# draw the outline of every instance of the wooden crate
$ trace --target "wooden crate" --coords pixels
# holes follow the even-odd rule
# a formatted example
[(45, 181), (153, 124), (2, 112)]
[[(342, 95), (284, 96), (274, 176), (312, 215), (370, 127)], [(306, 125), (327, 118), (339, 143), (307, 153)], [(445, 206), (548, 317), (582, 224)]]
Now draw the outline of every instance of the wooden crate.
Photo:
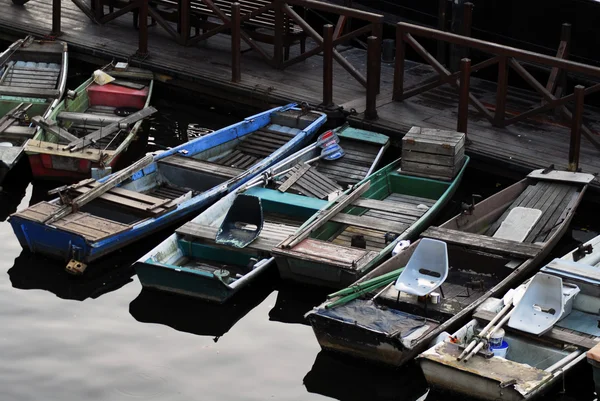
[(402, 156), (400, 172), (404, 174), (436, 179), (443, 180), (452, 180), (463, 166), (465, 150), (465, 134), (459, 132), (425, 128), (412, 127), (402, 140)]

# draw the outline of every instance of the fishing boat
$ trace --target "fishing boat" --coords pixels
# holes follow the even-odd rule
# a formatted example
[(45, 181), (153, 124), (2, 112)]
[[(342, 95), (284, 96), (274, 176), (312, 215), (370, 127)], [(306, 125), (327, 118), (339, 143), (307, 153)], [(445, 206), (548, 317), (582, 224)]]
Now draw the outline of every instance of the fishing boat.
[(505, 291), (529, 275), (550, 251), (566, 231), (587, 187), (594, 176), (587, 174), (548, 170), (534, 170), (524, 179), (474, 205), (464, 204), (462, 212), (439, 227), (430, 227), (421, 234), (422, 238), (410, 245), (382, 264), (354, 285), (330, 295), (330, 299), (308, 313), (307, 317), (322, 348), (393, 366), (399, 366), (424, 351), (435, 338), (445, 331), (457, 329), (474, 310), (488, 298)]
[(436, 389), (487, 400), (530, 400), (538, 398), (548, 391), (579, 363), (587, 358), (595, 362), (600, 348), (600, 329), (598, 325), (598, 313), (600, 302), (600, 277), (597, 270), (600, 265), (600, 237), (596, 237), (559, 259), (554, 259), (532, 278), (516, 288), (510, 290), (500, 298), (490, 297), (474, 311), (469, 322), (454, 333), (420, 355), (418, 360), (429, 384)]
[[(328, 201), (330, 195), (337, 199), (345, 185), (352, 185), (363, 179), (375, 169), (389, 143), (389, 137), (380, 134), (344, 126), (336, 130), (324, 133), (315, 144), (299, 151), (271, 167), (267, 176), (260, 176), (220, 200), (184, 225), (157, 247), (141, 258), (134, 266), (143, 287), (181, 294), (216, 302), (223, 303), (266, 271), (275, 262), (270, 252), (275, 245), (290, 235), (315, 212), (333, 202)], [(240, 229), (228, 237), (226, 233)]]
[(68, 66), (67, 44), (63, 42), (35, 40), (30, 36), (13, 43), (7, 50), (0, 54), (0, 184), (8, 172), (15, 166), (22, 156), (25, 143), (36, 134), (35, 127), (31, 127), (30, 116), (48, 116), (56, 107), (65, 90)]
[(41, 202), (12, 215), (10, 222), (22, 248), (69, 262), (68, 271), (82, 273), (87, 264), (165, 227), (195, 214), (305, 144), (327, 119), (322, 113), (296, 107), (292, 104), (266, 111), (167, 151), (147, 155), (127, 168), (98, 180), (90, 179), (52, 190), (60, 196), (48, 202)]
[(72, 182), (91, 177), (100, 178), (109, 174), (116, 169), (117, 163), (125, 154), (138, 134), (144, 119), (156, 112), (150, 105), (153, 88), (153, 72), (132, 67), (120, 69), (109, 66), (104, 71), (98, 70), (74, 91), (68, 91), (67, 96), (46, 116), (33, 117), (32, 122), (39, 127), (35, 135), (24, 147), (31, 166), (32, 174), (35, 179), (48, 179)]
[[(454, 194), (461, 180), (469, 160), (468, 156), (464, 155), (464, 134), (437, 130), (433, 134), (414, 126), (410, 132), (417, 133), (408, 143), (403, 142), (402, 159), (390, 165), (356, 184), (344, 193), (344, 198), (317, 212), (292, 235), (277, 245), (273, 252), (281, 278), (307, 284), (338, 289), (350, 285), (383, 261), (401, 241), (412, 240), (429, 225)], [(430, 150), (432, 143), (441, 148), (452, 152), (452, 157), (442, 156), (451, 161), (450, 167), (440, 166), (428, 161), (436, 159), (434, 154), (429, 153), (429, 158), (414, 149), (407, 148), (421, 142)], [(439, 179), (426, 178), (426, 173), (432, 170)], [(446, 181), (441, 176), (449, 170), (451, 174)], [(415, 162), (415, 158), (428, 162)]]

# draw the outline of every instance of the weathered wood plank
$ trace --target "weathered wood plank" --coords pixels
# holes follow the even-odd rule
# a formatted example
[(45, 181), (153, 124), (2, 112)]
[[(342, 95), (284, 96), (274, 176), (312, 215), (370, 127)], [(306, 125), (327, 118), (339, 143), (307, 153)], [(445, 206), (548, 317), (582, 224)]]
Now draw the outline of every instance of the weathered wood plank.
[(173, 155), (160, 160), (158, 163), (171, 165), (176, 167), (180, 167), (210, 174), (231, 178), (241, 174), (244, 170), (209, 162), (181, 156), (177, 155)]
[(386, 232), (390, 232), (400, 234), (406, 230), (409, 226), (409, 224), (405, 224), (362, 215), (363, 216), (357, 216), (344, 213), (340, 213), (331, 218), (332, 222), (351, 225), (356, 227), (367, 228), (372, 228), (376, 227), (378, 229)]
[(514, 241), (490, 237), (483, 235), (475, 234), (437, 227), (431, 227), (421, 234), (422, 237), (437, 239), (444, 241), (450, 244), (454, 244), (464, 246), (468, 248), (520, 258), (532, 258), (536, 256), (543, 250), (542, 246), (535, 244), (527, 244)]

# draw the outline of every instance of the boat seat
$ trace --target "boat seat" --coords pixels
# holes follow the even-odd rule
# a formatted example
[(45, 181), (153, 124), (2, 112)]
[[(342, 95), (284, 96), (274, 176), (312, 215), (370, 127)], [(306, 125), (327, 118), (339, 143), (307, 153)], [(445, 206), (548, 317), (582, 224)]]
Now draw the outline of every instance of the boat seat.
[(563, 311), (563, 284), (561, 278), (553, 275), (543, 273), (539, 273), (534, 276), (520, 301), (517, 305), (508, 323), (508, 327), (536, 335), (541, 335), (549, 331), (560, 318)]
[(396, 281), (395, 287), (398, 291), (419, 296), (425, 296), (441, 286), (448, 276), (448, 255), (446, 242), (425, 238), (420, 241), (415, 250), (408, 263)]
[(523, 207), (514, 207), (509, 213), (493, 236), (494, 238), (498, 238), (522, 242), (526, 239), (529, 233), (542, 215), (542, 211), (538, 209)]
[(285, 180), (277, 189), (282, 192), (286, 192), (290, 189), (306, 196), (315, 197), (321, 199), (327, 199), (329, 195), (343, 189), (336, 182), (319, 172), (316, 168), (304, 163), (299, 163), (293, 167), (293, 169), (285, 175)]

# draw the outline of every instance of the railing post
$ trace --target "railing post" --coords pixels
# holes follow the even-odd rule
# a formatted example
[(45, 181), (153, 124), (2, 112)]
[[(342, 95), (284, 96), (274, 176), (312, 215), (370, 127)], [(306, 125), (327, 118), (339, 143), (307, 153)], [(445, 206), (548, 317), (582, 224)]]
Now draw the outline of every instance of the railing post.
[(148, 17), (148, 0), (140, 0), (139, 13), (139, 33), (139, 44), (137, 52), (137, 56), (148, 56), (148, 25), (147, 21)]
[[(446, 31), (446, 17), (448, 6), (448, 0), (438, 0), (438, 24), (437, 28), (441, 31)], [(437, 60), (442, 64), (446, 64), (446, 43), (441, 40), (437, 40)]]
[(508, 81), (508, 72), (507, 57), (501, 57), (498, 64), (497, 94), (496, 95), (496, 108), (494, 116), (494, 126), (499, 127), (504, 127), (505, 112), (506, 100)]
[(191, 7), (190, 0), (180, 0), (179, 5), (179, 25), (178, 23), (179, 43), (185, 46), (189, 39), (190, 33), (190, 9)]
[(236, 83), (241, 81), (241, 38), (240, 7), (240, 3), (236, 2), (231, 5), (231, 41), (232, 63), (232, 82)]
[(405, 51), (404, 32), (399, 23), (396, 28), (396, 43), (395, 66), (394, 73), (393, 96), (393, 101), (402, 101), (403, 95), (403, 88), (405, 56)]
[(333, 40), (334, 26), (330, 24), (326, 24), (323, 28), (323, 106), (331, 106), (333, 103)]
[(280, 0), (276, 0), (274, 4), (275, 8), (274, 10), (275, 14), (274, 49), (274, 64), (276, 68), (281, 69), (283, 62), (283, 51), (284, 43), (283, 45), (284, 22), (284, 14), (281, 2)]
[[(464, 4), (463, 12), (462, 31), (462, 35), (466, 37), (471, 37), (472, 19), (473, 8), (474, 6), (472, 2), (468, 2)], [(470, 57), (470, 50), (468, 46), (463, 48), (463, 57)]]
[(383, 26), (381, 22), (373, 23), (372, 36), (377, 37), (376, 46), (378, 49), (379, 54), (377, 58), (378, 62), (374, 67), (380, 71), (376, 76), (376, 83), (377, 93), (380, 93), (380, 84), (381, 76), (380, 72), (381, 64), (382, 53), (381, 52), (382, 48), (383, 32)]
[(585, 89), (581, 84), (574, 87), (575, 103), (573, 114), (571, 132), (570, 138), (569, 157), (568, 170), (574, 172), (578, 170), (579, 164), (581, 133), (582, 120), (584, 103)]
[(460, 65), (460, 88), (458, 112), (457, 131), (465, 133), (467, 136), (468, 115), (469, 101), (469, 91), (471, 67), (471, 61), (467, 58), (462, 58)]
[(51, 35), (54, 36), (59, 36), (61, 33), (61, 0), (53, 0), (52, 3), (52, 30)]
[(367, 84), (366, 103), (365, 118), (368, 120), (373, 120), (377, 118), (376, 102), (378, 89), (377, 85), (379, 78), (381, 63), (381, 48), (380, 44), (381, 38), (370, 36), (367, 40), (368, 45), (367, 56)]

